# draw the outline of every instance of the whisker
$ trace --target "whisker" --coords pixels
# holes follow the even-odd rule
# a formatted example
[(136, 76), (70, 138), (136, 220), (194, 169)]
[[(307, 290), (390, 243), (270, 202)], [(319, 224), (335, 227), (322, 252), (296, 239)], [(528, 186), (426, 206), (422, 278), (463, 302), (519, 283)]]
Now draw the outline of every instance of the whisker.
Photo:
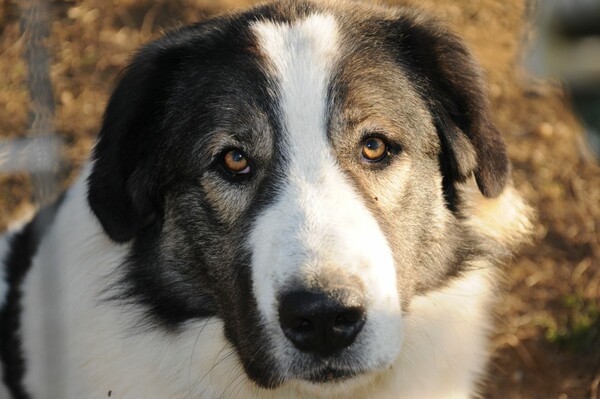
[(200, 335), (201, 335), (205, 328), (212, 319), (208, 318), (201, 328), (199, 330), (195, 339), (190, 357), (189, 367), (188, 372), (188, 387), (189, 395), (190, 399), (192, 398), (192, 390), (191, 377), (192, 369), (194, 354)]

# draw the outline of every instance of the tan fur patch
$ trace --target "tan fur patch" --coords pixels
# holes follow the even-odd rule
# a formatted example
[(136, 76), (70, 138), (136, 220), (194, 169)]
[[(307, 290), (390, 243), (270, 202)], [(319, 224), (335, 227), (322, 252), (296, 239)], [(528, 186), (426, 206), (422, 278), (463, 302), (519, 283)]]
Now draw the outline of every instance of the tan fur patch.
[(523, 199), (512, 185), (508, 185), (504, 190), (501, 195), (495, 198), (487, 198), (480, 194), (472, 183), (465, 191), (467, 202), (467, 215), (469, 215), (469, 223), (475, 230), (497, 242), (505, 248), (512, 252), (531, 239), (533, 227), (532, 220), (534, 216), (533, 210)]

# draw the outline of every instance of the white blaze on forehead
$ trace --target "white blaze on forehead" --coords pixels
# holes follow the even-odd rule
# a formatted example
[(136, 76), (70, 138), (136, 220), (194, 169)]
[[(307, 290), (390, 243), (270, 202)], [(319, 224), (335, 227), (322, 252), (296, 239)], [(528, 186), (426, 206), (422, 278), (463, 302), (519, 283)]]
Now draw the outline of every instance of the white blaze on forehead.
[(368, 320), (355, 346), (363, 366), (376, 367), (388, 364), (394, 359), (400, 344), (400, 309), (393, 258), (385, 237), (363, 201), (339, 166), (327, 135), (328, 103), (328, 90), (340, 50), (336, 20), (330, 15), (313, 15), (291, 24), (283, 24), (265, 21), (255, 23), (253, 29), (270, 74), (276, 83), (281, 123), (283, 127), (282, 152), (276, 156), (284, 158), (285, 176), (281, 181), (276, 200), (259, 215), (250, 235), (248, 244), (252, 252), (253, 291), (263, 318), (273, 328), (276, 344), (280, 349), (281, 363), (285, 365), (285, 348), (289, 346), (278, 326), (278, 295), (295, 282), (318, 280), (322, 275), (337, 276), (343, 281), (349, 276), (360, 279), (365, 292)]
[(292, 25), (269, 22), (255, 23), (254, 28), (260, 46), (269, 63), (280, 90), (280, 107), (283, 113), (283, 120), (286, 130), (291, 133), (287, 137), (291, 150), (289, 155), (295, 155), (295, 151), (310, 149), (317, 152), (323, 144), (327, 104), (327, 89), (337, 53), (338, 34), (335, 20), (332, 16), (322, 15), (314, 15)]

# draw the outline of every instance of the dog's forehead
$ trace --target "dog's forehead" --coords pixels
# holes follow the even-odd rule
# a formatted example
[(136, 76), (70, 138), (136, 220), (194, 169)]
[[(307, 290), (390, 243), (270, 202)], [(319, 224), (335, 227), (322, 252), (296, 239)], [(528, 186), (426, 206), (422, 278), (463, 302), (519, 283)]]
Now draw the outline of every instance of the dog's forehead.
[(338, 27), (335, 19), (332, 15), (315, 14), (288, 24), (266, 21), (256, 22), (251, 26), (256, 35), (259, 48), (265, 60), (268, 74), (272, 76), (278, 95), (280, 121), (284, 129), (287, 152), (293, 167), (309, 167), (316, 164), (313, 160), (319, 161), (320, 152), (326, 145), (327, 138), (326, 133), (328, 106), (328, 91), (333, 69), (339, 55), (338, 36)]
[[(257, 146), (264, 154), (260, 157), (267, 159), (274, 146), (256, 144), (265, 142), (285, 144), (278, 149), (291, 151), (301, 148), (311, 151), (333, 143), (335, 147), (360, 140), (362, 132), (367, 130), (384, 131), (398, 142), (421, 143), (425, 129), (433, 136), (429, 121), (431, 117), (410, 81), (410, 71), (404, 71), (397, 59), (394, 24), (399, 16), (388, 10), (384, 10), (299, 2), (282, 2), (224, 18), (218, 24), (210, 23), (197, 25), (192, 50), (195, 62), (186, 62), (185, 70), (177, 75), (180, 82), (176, 91), (180, 96), (178, 103), (188, 108), (185, 119), (175, 117), (174, 126), (184, 122), (186, 130), (203, 132), (199, 146), (214, 148), (213, 155), (228, 146), (246, 148), (253, 156)], [(224, 134), (234, 140), (216, 140)]]
[[(318, 146), (317, 140), (327, 137), (335, 142), (348, 140), (353, 137), (347, 133), (369, 130), (384, 131), (399, 142), (404, 141), (419, 145), (424, 137), (434, 133), (429, 112), (411, 81), (411, 71), (401, 67), (403, 54), (398, 50), (400, 37), (395, 38), (394, 27), (395, 13), (370, 13), (368, 18), (358, 18), (352, 8), (342, 9), (314, 11), (302, 17), (286, 21), (268, 19), (256, 21), (250, 24), (250, 30), (254, 36), (259, 59), (266, 73), (275, 84), (276, 101), (279, 106), (279, 120), (290, 138), (302, 138), (304, 144)], [(296, 140), (295, 146), (300, 147), (301, 143)]]

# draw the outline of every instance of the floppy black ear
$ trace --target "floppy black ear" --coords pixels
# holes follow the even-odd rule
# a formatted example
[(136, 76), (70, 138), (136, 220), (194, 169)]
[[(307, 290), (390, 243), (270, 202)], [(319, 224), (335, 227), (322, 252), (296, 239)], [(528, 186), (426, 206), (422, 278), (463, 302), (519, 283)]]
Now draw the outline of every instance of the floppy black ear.
[(166, 50), (156, 45), (149, 45), (141, 50), (124, 72), (108, 103), (99, 137), (93, 153), (93, 168), (88, 180), (88, 200), (92, 210), (111, 239), (117, 242), (125, 242), (133, 238), (136, 233), (156, 220), (160, 212), (160, 199), (158, 193), (159, 169), (157, 152), (161, 145), (161, 131), (169, 77), (167, 72), (160, 66), (170, 61)]
[(458, 37), (440, 26), (437, 22), (431, 21), (421, 16), (400, 21), (400, 62), (406, 65), (409, 71), (416, 74), (416, 85), (428, 105), (433, 116), (442, 146), (440, 162), (444, 180), (445, 192), (453, 196), (455, 183), (465, 181), (473, 172), (481, 193), (487, 197), (496, 197), (502, 192), (509, 176), (509, 163), (504, 142), (491, 121), (488, 101), (485, 90), (485, 83), (480, 70), (464, 44)]

